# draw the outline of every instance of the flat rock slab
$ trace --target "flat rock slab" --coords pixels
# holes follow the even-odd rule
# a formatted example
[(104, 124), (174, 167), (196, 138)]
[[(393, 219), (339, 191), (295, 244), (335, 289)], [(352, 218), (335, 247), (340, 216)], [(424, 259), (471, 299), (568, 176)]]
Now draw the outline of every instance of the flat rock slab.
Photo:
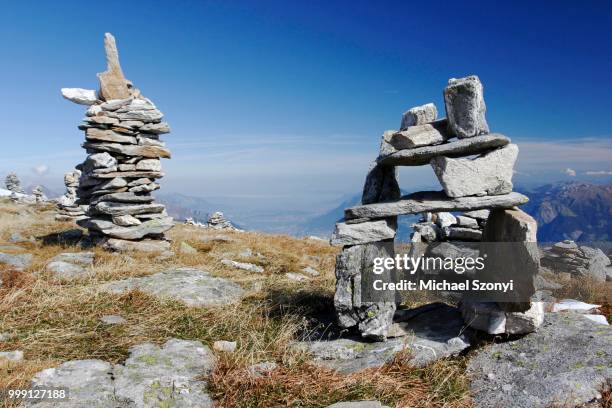
[(397, 353), (404, 350), (410, 350), (410, 361), (414, 366), (421, 367), (442, 358), (457, 354), (471, 345), (468, 339), (472, 334), (472, 330), (464, 330), (464, 325), (460, 312), (455, 308), (441, 303), (437, 303), (410, 310), (398, 325), (407, 333), (406, 336), (389, 339), (383, 342), (367, 342), (357, 338), (343, 338), (334, 340), (306, 341), (297, 343), (296, 347), (311, 353), (316, 363), (336, 370), (344, 374), (356, 372), (369, 368), (377, 368), (392, 360)]
[(212, 401), (206, 392), (206, 383), (196, 378), (209, 374), (214, 367), (215, 361), (212, 352), (198, 341), (171, 339), (161, 347), (148, 343), (135, 346), (130, 349), (130, 355), (124, 364), (112, 365), (101, 360), (75, 360), (66, 362), (58, 367), (44, 370), (35, 375), (31, 385), (41, 387), (60, 387), (70, 389), (69, 400), (61, 403), (46, 401), (35, 403), (26, 403), (25, 406), (48, 407), (94, 407), (105, 408), (128, 407), (195, 407), (212, 407)]
[(4, 253), (0, 253), (0, 264), (8, 265), (13, 268), (18, 270), (22, 270), (26, 268), (31, 264), (33, 256), (32, 254), (19, 254), (13, 255)]
[(447, 196), (444, 192), (439, 191), (437, 192), (418, 192), (402, 197), (400, 200), (392, 202), (363, 205), (352, 207), (345, 210), (345, 219), (365, 218), (370, 219), (389, 217), (408, 214), (415, 214), (427, 212), (437, 212), (444, 211), (448, 212), (459, 211), (468, 211), (486, 208), (510, 208), (527, 203), (530, 200), (525, 196), (516, 192), (512, 192), (508, 194), (494, 196), (474, 197), (466, 197), (452, 198)]
[(500, 147), (504, 146), (510, 143), (510, 139), (503, 135), (492, 133), (490, 134), (463, 139), (452, 139), (453, 141), (447, 143), (431, 146), (425, 146), (412, 149), (406, 149), (384, 156), (378, 158), (377, 161), (380, 165), (391, 166), (416, 166), (429, 164), (430, 160), (435, 157), (441, 156), (452, 157), (460, 157), (478, 154)]
[(181, 301), (190, 306), (206, 306), (230, 304), (239, 300), (244, 295), (244, 290), (238, 285), (225, 279), (210, 276), (208, 272), (192, 268), (174, 268), (148, 276), (127, 279), (103, 284), (100, 289), (113, 293), (122, 293), (134, 290), (139, 290), (152, 295)]
[(89, 268), (93, 265), (95, 254), (92, 252), (78, 252), (74, 253), (62, 253), (52, 258), (45, 268), (52, 273), (56, 280), (68, 280), (77, 279), (86, 276), (90, 270)]
[(472, 378), (471, 389), (476, 407), (488, 407), (492, 406), (524, 408), (558, 406), (577, 406), (601, 398), (600, 391), (607, 381), (612, 381), (612, 329), (608, 326), (599, 325), (572, 312), (562, 314), (554, 313), (546, 315), (544, 322), (537, 332), (525, 336), (519, 340), (493, 345), (480, 350), (469, 363), (468, 372)]

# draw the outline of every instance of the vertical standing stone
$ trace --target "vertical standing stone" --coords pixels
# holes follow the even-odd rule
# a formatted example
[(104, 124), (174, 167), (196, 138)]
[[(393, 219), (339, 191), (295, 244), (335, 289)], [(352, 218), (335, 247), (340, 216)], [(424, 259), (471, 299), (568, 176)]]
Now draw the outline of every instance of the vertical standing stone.
[(100, 83), (100, 96), (106, 101), (118, 99), (125, 99), (131, 96), (128, 88), (128, 84), (125, 78), (120, 65), (118, 53), (114, 36), (109, 33), (105, 33), (104, 41), (107, 61), (107, 70), (98, 74), (98, 76)]
[(396, 306), (395, 301), (395, 293), (391, 291), (374, 291), (372, 285), (374, 279), (379, 279), (385, 282), (390, 282), (393, 278), (395, 270), (387, 270), (382, 274), (376, 276), (373, 272), (375, 258), (394, 257), (394, 245), (393, 240), (345, 247), (337, 257), (336, 264), (336, 288), (334, 303), (340, 326), (347, 328), (357, 326), (363, 337), (379, 340), (385, 338), (391, 325)]
[(398, 170), (393, 166), (383, 166), (377, 165), (375, 161), (371, 166), (366, 178), (363, 190), (362, 199), (362, 204), (369, 204), (400, 199), (401, 193), (397, 177)]
[(453, 78), (448, 81), (448, 85), (444, 91), (445, 106), (449, 127), (450, 133), (461, 138), (467, 138), (488, 133), (489, 129), (485, 117), (486, 107), (483, 95), (483, 86), (477, 76), (468, 76), (468, 77), (457, 79)]

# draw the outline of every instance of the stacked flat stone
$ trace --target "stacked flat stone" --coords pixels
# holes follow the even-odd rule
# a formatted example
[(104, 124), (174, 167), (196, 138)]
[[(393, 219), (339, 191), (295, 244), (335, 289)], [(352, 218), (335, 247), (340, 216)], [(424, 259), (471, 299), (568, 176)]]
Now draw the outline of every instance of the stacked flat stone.
[(48, 200), (43, 191), (42, 186), (39, 185), (34, 187), (32, 191), (32, 196), (33, 194), (36, 203), (40, 203), (44, 202)]
[(170, 158), (170, 152), (160, 139), (160, 135), (170, 132), (168, 124), (162, 121), (163, 115), (150, 100), (144, 97), (124, 76), (120, 66), (114, 37), (108, 33), (104, 35), (108, 67), (107, 71), (99, 74), (100, 92), (73, 88), (62, 88), (62, 95), (73, 102), (89, 106), (80, 129), (85, 131), (85, 142), (82, 146), (88, 154), (86, 159), (78, 168), (81, 172), (77, 193), (80, 203), (89, 205), (87, 218), (79, 221), (79, 225), (89, 228), (90, 235), (102, 237), (108, 248), (121, 250), (126, 249), (151, 248), (151, 240), (156, 241), (158, 250), (170, 247), (163, 234), (173, 226), (173, 219), (167, 215), (164, 205), (155, 203), (151, 193), (161, 187), (155, 181), (163, 176), (160, 158)]
[(218, 211), (210, 215), (207, 222), (207, 228), (219, 230), (239, 230), (231, 222), (230, 220), (226, 219), (223, 213)]
[[(535, 243), (535, 220), (514, 207), (527, 203), (528, 197), (512, 191), (513, 168), (519, 148), (503, 135), (490, 132), (485, 117), (486, 108), (482, 85), (478, 77), (470, 76), (462, 79), (450, 79), (444, 91), (446, 118), (438, 119), (436, 106), (432, 103), (415, 107), (404, 113), (399, 131), (384, 131), (378, 158), (371, 165), (365, 181), (361, 205), (346, 209), (344, 218), (337, 223), (331, 241), (332, 245), (343, 245), (343, 250), (337, 257), (335, 306), (340, 326), (347, 328), (357, 327), (363, 336), (375, 339), (385, 339), (392, 324), (396, 305), (393, 292), (375, 293), (366, 282), (371, 277), (374, 257), (394, 257), (394, 243), (398, 215), (424, 213), (423, 218), (412, 237), (413, 241), (430, 242), (441, 240), (503, 242)], [(541, 322), (539, 303), (533, 308), (529, 301), (485, 304), (465, 301), (461, 304), (467, 324), (490, 333), (512, 333), (533, 331)], [(418, 192), (401, 197), (396, 166), (418, 166), (430, 164), (444, 191)], [(531, 295), (536, 291), (531, 283), (539, 265), (537, 254), (530, 250), (518, 254), (525, 259), (521, 272), (525, 281), (523, 292)], [(392, 270), (375, 278), (393, 280), (396, 271)], [(524, 324), (515, 323), (522, 318), (528, 322)]]
[(81, 174), (81, 170), (75, 169), (72, 171), (65, 173), (64, 178), (64, 183), (66, 187), (66, 193), (58, 199), (58, 214), (54, 217), (58, 221), (77, 221), (86, 218), (86, 213), (88, 209), (88, 205), (83, 205), (77, 202), (78, 198), (77, 193), (79, 185), (79, 181)]
[(489, 214), (489, 210), (472, 211), (464, 212), (456, 216), (448, 212), (433, 213), (429, 212), (425, 213), (419, 222), (412, 225), (414, 231), (411, 235), (411, 242), (416, 243), (424, 242), (428, 243), (444, 241), (481, 241), (484, 225)]
[(12, 192), (13, 193), (19, 194), (23, 194), (25, 193), (22, 187), (21, 186), (21, 182), (16, 173), (12, 172), (7, 175), (5, 179), (5, 183), (6, 189)]

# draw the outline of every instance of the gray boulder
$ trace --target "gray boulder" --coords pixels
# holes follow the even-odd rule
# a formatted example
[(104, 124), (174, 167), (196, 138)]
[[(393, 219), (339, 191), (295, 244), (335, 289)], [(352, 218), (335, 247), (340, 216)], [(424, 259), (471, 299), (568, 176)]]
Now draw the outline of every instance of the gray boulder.
[(0, 264), (4, 264), (9, 266), (17, 270), (22, 270), (30, 266), (32, 262), (33, 256), (32, 254), (17, 254), (11, 255), (13, 254), (0, 253)]
[(439, 157), (432, 159), (430, 163), (439, 181), (447, 195), (451, 197), (477, 196), (506, 194), (512, 191), (512, 180), (514, 164), (518, 155), (518, 147), (514, 144), (510, 144), (502, 148), (494, 150), (474, 159)]
[(542, 325), (537, 332), (514, 341), (495, 344), (479, 350), (471, 360), (468, 367), (468, 373), (472, 379), (470, 385), (475, 407), (489, 407), (494, 406), (523, 408), (561, 406), (579, 406), (601, 399), (600, 389), (612, 380), (612, 351), (610, 344), (611, 328), (593, 323), (580, 315), (569, 312), (547, 314)]
[(445, 106), (450, 132), (460, 138), (468, 138), (488, 133), (489, 129), (485, 116), (486, 111), (486, 107), (483, 95), (483, 87), (478, 77), (476, 75), (457, 79), (453, 78), (449, 79), (448, 84), (444, 91)]
[(189, 306), (204, 306), (229, 304), (237, 301), (244, 295), (244, 290), (238, 285), (225, 279), (213, 277), (206, 271), (192, 268), (174, 268), (148, 276), (133, 278), (111, 282), (101, 285), (100, 290), (115, 293), (123, 293), (135, 290), (139, 290), (157, 297), (174, 299), (183, 302)]
[(161, 252), (168, 251), (170, 247), (170, 243), (168, 241), (154, 240), (149, 240), (133, 241), (111, 238), (106, 241), (104, 245), (105, 248), (112, 251), (123, 252), (135, 251), (148, 252)]
[(304, 341), (296, 343), (295, 347), (311, 354), (316, 364), (333, 369), (345, 374), (356, 372), (369, 368), (379, 367), (393, 359), (398, 352), (405, 350), (409, 351), (410, 363), (417, 367), (422, 367), (439, 359), (458, 354), (470, 346), (470, 337), (474, 334), (470, 329), (466, 330), (460, 313), (456, 308), (440, 303), (435, 303), (408, 310), (398, 310), (395, 315), (396, 319), (391, 332), (400, 337), (390, 338), (383, 342), (367, 342), (357, 338), (344, 338), (329, 340), (322, 340)]
[(52, 401), (26, 401), (24, 406), (49, 407), (59, 406), (72, 408), (91, 407), (107, 408), (128, 407), (137, 407), (142, 408), (159, 406), (212, 408), (213, 403), (206, 391), (207, 383), (199, 378), (210, 374), (215, 364), (215, 357), (208, 348), (198, 341), (171, 339), (161, 347), (148, 343), (135, 346), (130, 349), (130, 355), (124, 364), (113, 365), (100, 360), (75, 360), (66, 362), (57, 367), (44, 370), (35, 375), (31, 383), (31, 387), (54, 388), (69, 388), (69, 400), (59, 403)]

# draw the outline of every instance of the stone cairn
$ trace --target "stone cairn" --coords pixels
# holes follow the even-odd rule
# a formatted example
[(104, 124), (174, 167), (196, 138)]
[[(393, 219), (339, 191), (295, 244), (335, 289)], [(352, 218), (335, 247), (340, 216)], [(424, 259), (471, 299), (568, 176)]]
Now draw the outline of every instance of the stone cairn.
[(39, 184), (38, 186), (34, 187), (32, 191), (32, 196), (33, 194), (36, 203), (41, 203), (47, 201), (47, 197), (46, 197), (42, 188)]
[(106, 32), (104, 41), (108, 68), (105, 72), (98, 74), (100, 85), (99, 92), (77, 88), (62, 88), (62, 95), (73, 102), (89, 106), (80, 129), (85, 131), (85, 142), (82, 146), (88, 155), (85, 161), (76, 168), (81, 171), (77, 193), (80, 204), (89, 206), (86, 218), (79, 221), (79, 225), (88, 228), (91, 236), (105, 241), (106, 248), (116, 250), (136, 249), (147, 250), (165, 250), (170, 246), (163, 234), (173, 226), (173, 219), (167, 216), (165, 206), (154, 202), (151, 192), (161, 187), (154, 180), (163, 177), (160, 158), (170, 158), (170, 152), (160, 140), (160, 134), (170, 133), (169, 124), (162, 122), (163, 114), (124, 77), (120, 64), (114, 37)]
[(195, 220), (191, 217), (189, 217), (185, 220), (185, 224), (205, 228), (217, 230), (226, 230), (241, 231), (233, 225), (231, 221), (226, 218), (222, 212), (218, 211), (210, 215), (206, 224), (204, 224)]
[[(386, 131), (382, 138), (379, 156), (371, 165), (365, 181), (361, 205), (346, 209), (344, 218), (337, 223), (330, 243), (343, 246), (336, 263), (336, 290), (334, 302), (339, 323), (343, 328), (357, 327), (363, 337), (384, 341), (392, 325), (398, 294), (391, 291), (374, 293), (367, 281), (372, 278), (374, 257), (395, 257), (394, 242), (398, 215), (423, 213), (423, 220), (415, 226), (412, 242), (461, 241), (506, 242), (517, 244), (495, 256), (495, 265), (515, 265), (513, 277), (522, 294), (521, 299), (511, 298), (503, 302), (482, 302), (464, 298), (460, 306), (466, 325), (492, 334), (532, 332), (543, 321), (543, 303), (536, 301), (534, 280), (539, 268), (535, 220), (515, 207), (527, 203), (528, 197), (512, 191), (513, 168), (519, 148), (503, 135), (490, 132), (485, 117), (486, 108), (482, 85), (477, 75), (460, 79), (450, 79), (444, 91), (446, 118), (438, 119), (436, 106), (431, 103), (413, 108), (404, 113), (399, 131)], [(444, 191), (418, 192), (401, 197), (396, 166), (418, 166), (431, 165)], [(397, 271), (389, 270), (375, 278), (389, 281), (397, 279)]]
[(77, 193), (79, 185), (79, 180), (81, 175), (81, 171), (75, 168), (73, 171), (65, 173), (64, 178), (64, 183), (66, 187), (66, 193), (58, 199), (58, 214), (54, 217), (58, 221), (78, 221), (87, 218), (86, 213), (88, 209), (88, 205), (79, 205), (77, 202), (78, 198)]
[(21, 194), (25, 194), (25, 193), (21, 185), (21, 182), (16, 173), (12, 172), (7, 175), (5, 179), (5, 183), (6, 189), (12, 192), (12, 193)]

